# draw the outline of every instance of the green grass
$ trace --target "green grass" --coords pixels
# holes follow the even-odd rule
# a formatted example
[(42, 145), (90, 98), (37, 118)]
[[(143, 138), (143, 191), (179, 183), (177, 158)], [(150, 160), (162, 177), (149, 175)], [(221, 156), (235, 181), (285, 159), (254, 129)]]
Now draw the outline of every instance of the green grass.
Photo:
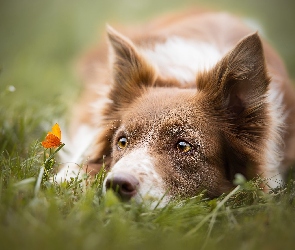
[[(219, 9), (226, 9), (258, 20), (265, 29), (267, 37), (284, 58), (291, 76), (295, 77), (295, 50), (292, 46), (295, 42), (294, 23), (294, 3), (290, 1), (254, 0), (239, 2), (231, 0), (194, 1), (190, 0), (138, 1), (97, 1), (93, 0), (79, 1), (37, 1), (31, 0), (23, 1), (12, 0), (0, 2), (0, 249), (178, 249), (293, 249), (295, 245), (295, 218), (294, 184), (291, 179), (286, 186), (271, 193), (263, 193), (259, 188), (260, 179), (247, 183), (240, 180), (241, 188), (229, 197), (225, 195), (213, 201), (206, 200), (202, 194), (184, 202), (176, 201), (161, 209), (149, 210), (142, 204), (121, 204), (111, 192), (101, 197), (101, 176), (85, 188), (76, 180), (60, 185), (49, 183), (48, 178), (52, 173), (39, 179), (44, 160), (43, 155), (44, 151), (40, 144), (46, 132), (54, 123), (67, 121), (66, 111), (72, 106), (79, 92), (79, 79), (75, 74), (74, 65), (81, 52), (97, 42), (106, 22), (122, 21), (128, 23), (143, 21), (164, 11), (178, 8), (183, 9), (197, 2)], [(69, 150), (66, 145), (62, 150)], [(37, 180), (41, 180), (40, 188)], [(54, 167), (58, 166), (58, 159)]]
[(292, 249), (295, 245), (294, 232), (295, 228), (294, 211), (295, 206), (293, 181), (288, 186), (277, 190), (273, 193), (267, 194), (262, 192), (259, 187), (260, 179), (247, 183), (241, 182), (241, 188), (214, 200), (208, 200), (201, 194), (191, 199), (184, 201), (176, 201), (163, 208), (152, 210), (148, 209), (144, 204), (128, 203), (120, 203), (114, 194), (110, 192), (104, 197), (101, 196), (101, 174), (87, 187), (82, 186), (80, 181), (74, 179), (70, 182), (59, 185), (49, 182), (47, 178), (43, 178), (39, 189), (37, 184), (43, 160), (43, 150), (37, 141), (30, 146), (25, 158), (15, 153), (10, 154), (2, 153), (0, 160), (1, 171), (0, 182), (0, 235), (1, 249), (41, 249), (74, 249), (184, 249), (236, 249)]

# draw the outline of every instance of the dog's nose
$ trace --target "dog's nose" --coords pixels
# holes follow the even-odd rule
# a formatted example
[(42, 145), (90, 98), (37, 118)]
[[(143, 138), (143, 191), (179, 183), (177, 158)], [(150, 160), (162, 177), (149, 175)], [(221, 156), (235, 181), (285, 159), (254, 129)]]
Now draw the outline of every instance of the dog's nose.
[(106, 189), (113, 189), (120, 197), (123, 201), (129, 201), (137, 192), (139, 184), (139, 182), (133, 175), (125, 173), (116, 173), (109, 177), (106, 181)]

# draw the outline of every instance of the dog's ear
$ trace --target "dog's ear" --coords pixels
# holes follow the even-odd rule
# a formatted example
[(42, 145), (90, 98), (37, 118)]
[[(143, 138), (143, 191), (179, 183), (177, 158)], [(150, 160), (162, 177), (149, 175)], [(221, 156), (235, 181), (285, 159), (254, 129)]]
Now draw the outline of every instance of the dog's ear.
[(262, 44), (257, 32), (241, 40), (234, 49), (224, 56), (222, 60), (209, 72), (205, 74), (197, 80), (198, 89), (202, 92), (206, 93), (206, 98), (221, 108), (226, 110), (234, 116), (238, 116), (245, 112), (248, 109), (258, 109), (263, 102), (270, 80), (266, 72), (265, 62)]
[(154, 68), (149, 64), (137, 50), (133, 43), (127, 38), (122, 35), (109, 26), (107, 28), (108, 36), (112, 49), (112, 56), (111, 60), (113, 73), (113, 87), (110, 96), (114, 103), (115, 107), (122, 107), (122, 105), (130, 104), (133, 100), (137, 97), (148, 87), (153, 85), (155, 81), (156, 76)]
[(204, 73), (197, 78), (197, 83), (199, 103), (203, 104), (204, 110), (209, 109), (211, 115), (215, 117), (214, 120), (219, 122), (219, 127), (223, 133), (227, 148), (224, 154), (227, 155), (228, 162), (227, 171), (230, 180), (236, 172), (243, 173), (247, 178), (251, 178), (254, 174), (263, 171), (258, 167), (263, 165), (262, 161), (266, 159), (262, 156), (269, 133), (271, 119), (269, 115), (269, 108), (267, 98), (267, 92), (270, 81), (266, 71), (266, 67), (262, 43), (258, 35), (255, 33), (245, 38), (238, 43), (235, 48), (225, 55), (221, 60), (213, 69), (208, 72)]

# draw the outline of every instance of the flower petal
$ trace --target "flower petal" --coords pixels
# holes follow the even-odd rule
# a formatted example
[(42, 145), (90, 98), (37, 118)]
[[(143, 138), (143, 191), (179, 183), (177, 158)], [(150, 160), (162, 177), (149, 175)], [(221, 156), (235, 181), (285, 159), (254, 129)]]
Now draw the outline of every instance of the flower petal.
[(59, 138), (55, 135), (53, 133), (49, 132), (46, 137), (44, 141), (42, 141), (42, 146), (45, 148), (50, 148), (57, 147), (61, 145), (61, 141), (60, 138)]
[(61, 140), (61, 130), (57, 122), (52, 128), (52, 134), (56, 136)]

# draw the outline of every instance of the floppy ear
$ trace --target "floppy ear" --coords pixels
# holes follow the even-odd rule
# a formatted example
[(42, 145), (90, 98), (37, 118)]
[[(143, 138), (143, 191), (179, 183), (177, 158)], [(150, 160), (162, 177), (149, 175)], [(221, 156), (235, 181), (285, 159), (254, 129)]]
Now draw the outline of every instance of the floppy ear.
[(255, 33), (245, 38), (238, 43), (235, 48), (225, 55), (221, 61), (211, 70), (201, 75), (197, 79), (198, 95), (205, 110), (209, 109), (217, 122), (225, 141), (224, 154), (227, 159), (227, 166), (225, 166), (228, 178), (232, 179), (235, 173), (239, 172), (250, 178), (263, 171), (261, 168), (265, 162), (264, 152), (269, 135), (271, 119), (269, 112), (267, 97), (267, 91), (270, 80), (267, 74), (262, 44), (259, 36)]
[(197, 88), (201, 91), (205, 92), (210, 101), (214, 102), (215, 106), (217, 105), (235, 117), (239, 116), (251, 109), (253, 111), (261, 108), (270, 80), (266, 72), (264, 55), (261, 41), (257, 33), (255, 33), (241, 40), (235, 48), (226, 55), (223, 58), (215, 67), (214, 69), (199, 79)]
[(156, 75), (154, 70), (145, 60), (140, 54), (130, 40), (119, 33), (109, 26), (108, 25), (107, 29), (109, 40), (111, 44), (113, 51), (113, 60), (112, 64), (113, 74), (113, 87), (111, 91), (110, 96), (114, 103), (115, 110), (123, 105), (129, 104), (137, 97), (148, 87), (153, 85), (155, 81)]

